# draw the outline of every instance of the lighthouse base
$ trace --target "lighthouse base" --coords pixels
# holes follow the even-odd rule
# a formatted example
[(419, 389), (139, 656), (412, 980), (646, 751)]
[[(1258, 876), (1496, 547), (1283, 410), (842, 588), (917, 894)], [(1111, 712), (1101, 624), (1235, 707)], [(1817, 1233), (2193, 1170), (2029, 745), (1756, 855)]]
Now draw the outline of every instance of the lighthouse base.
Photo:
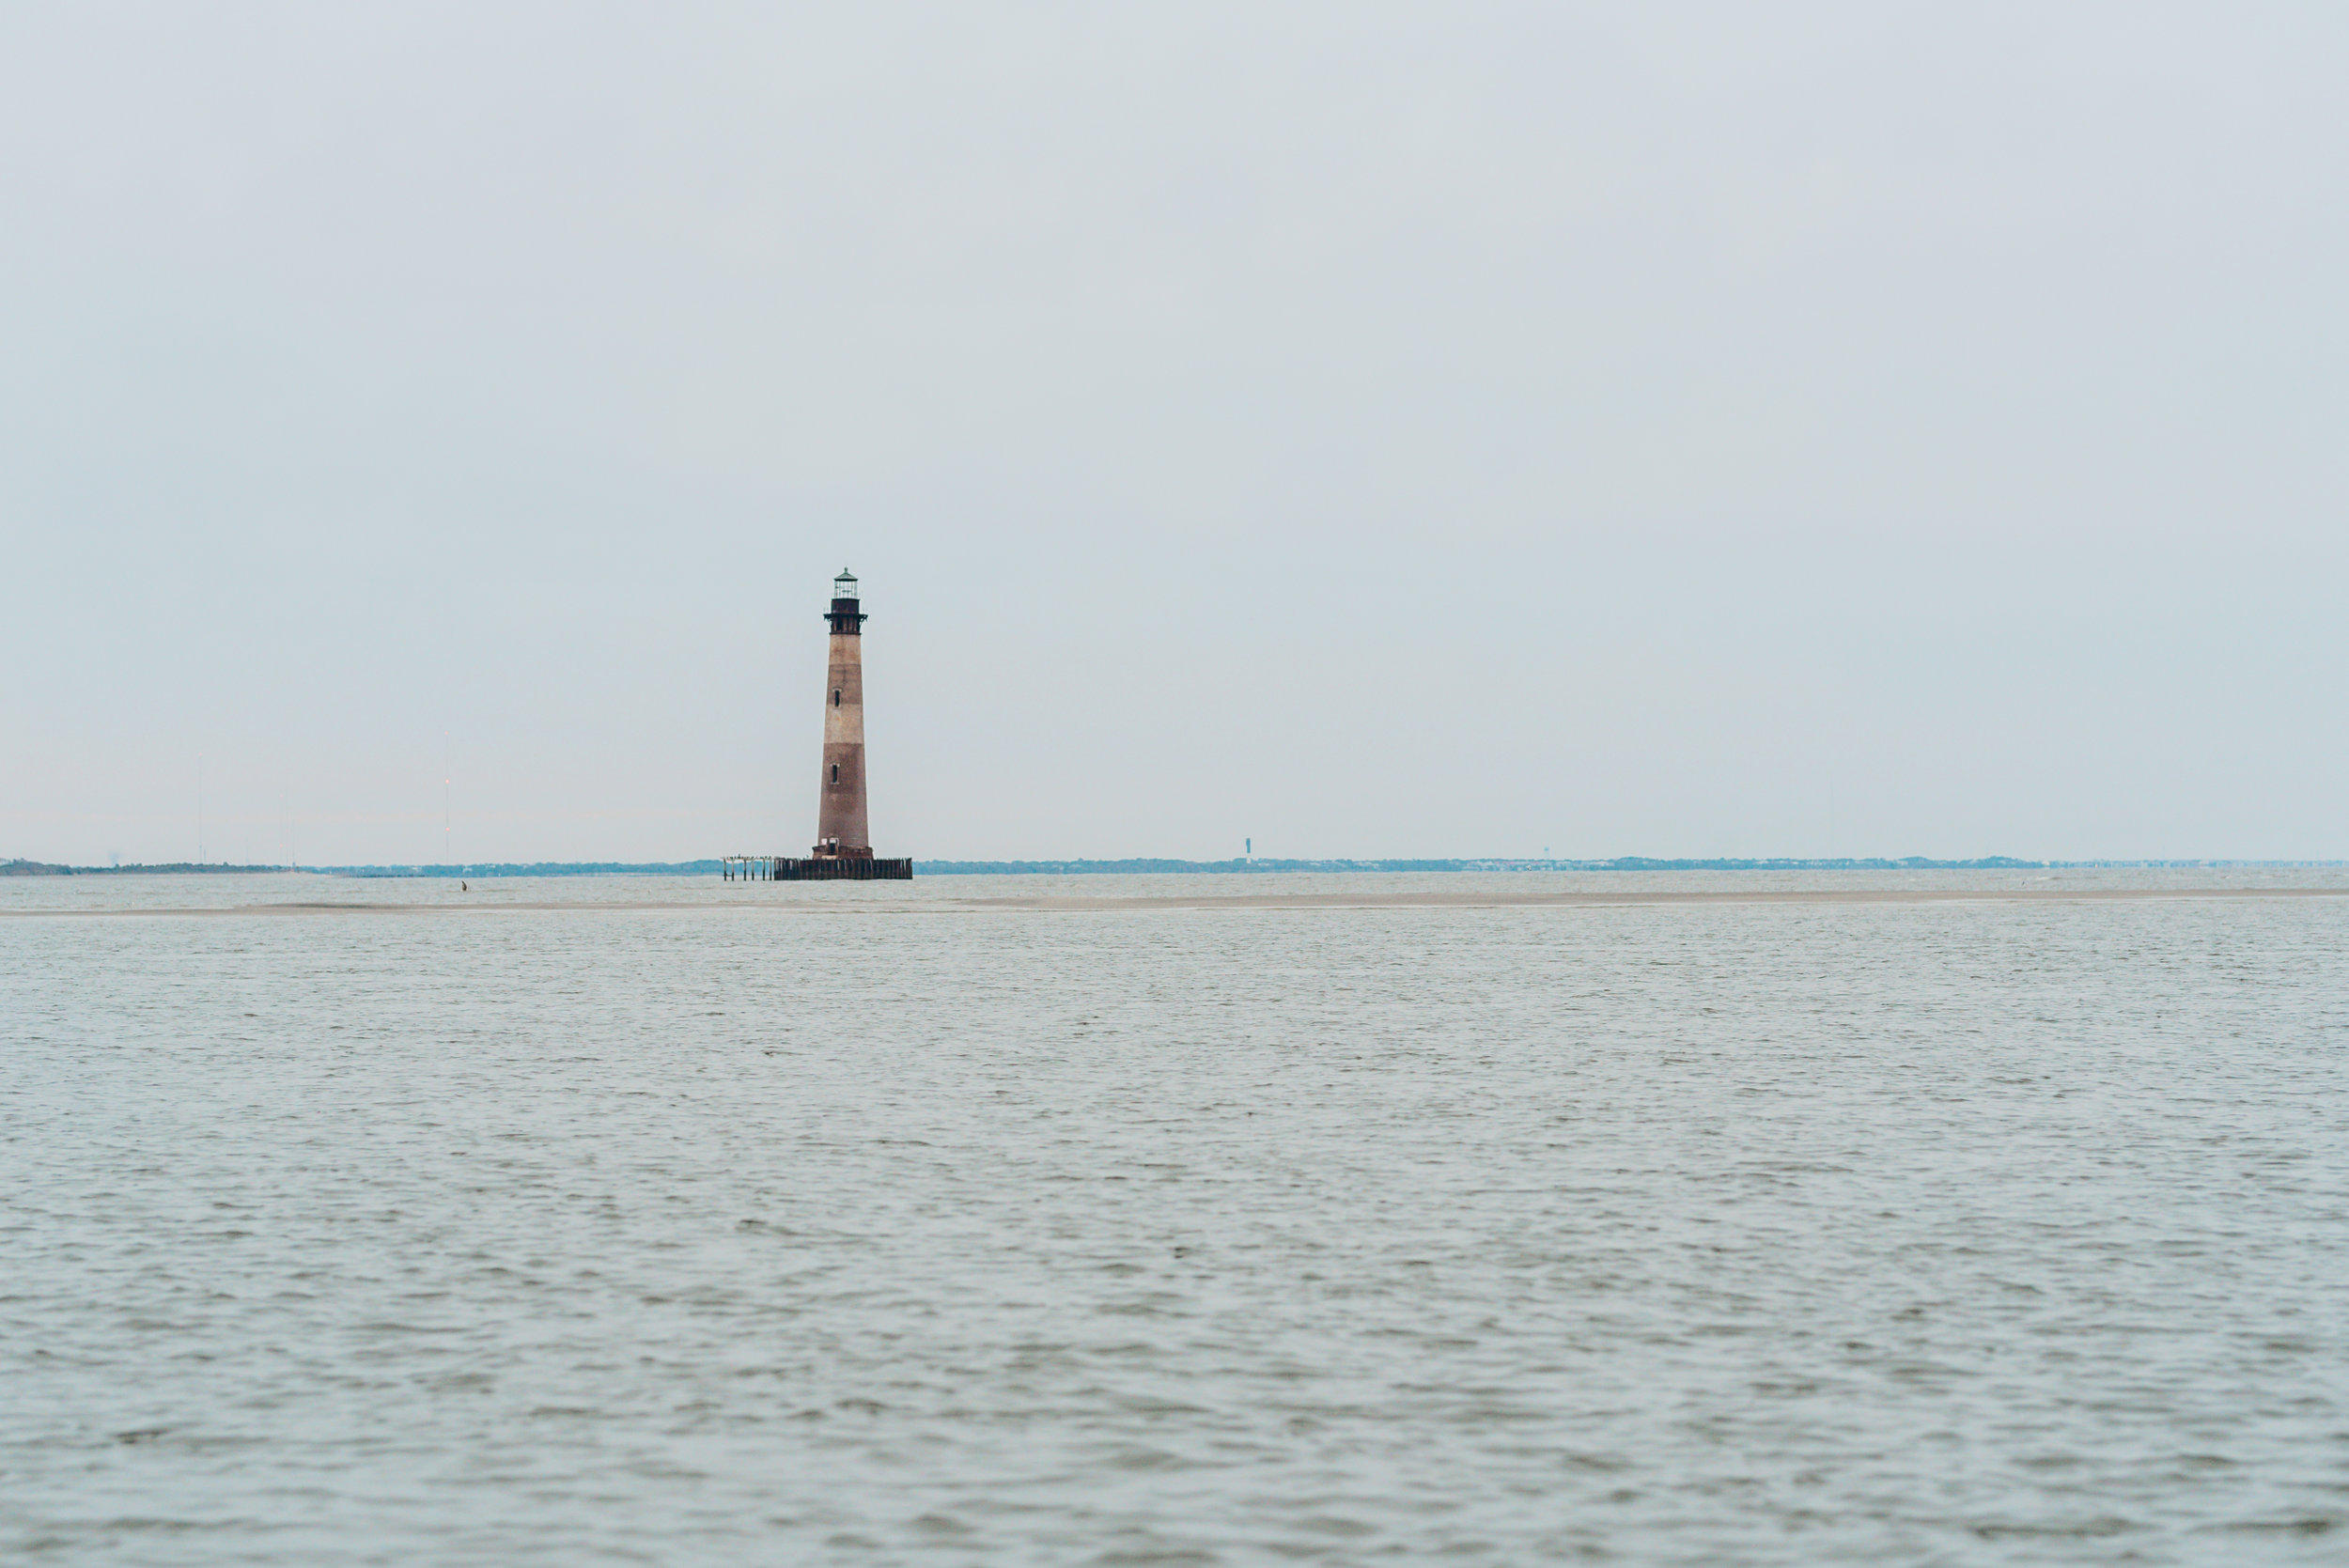
[(773, 880), (820, 879), (912, 879), (912, 859), (884, 859), (863, 856), (829, 856), (800, 859), (777, 858), (773, 862)]

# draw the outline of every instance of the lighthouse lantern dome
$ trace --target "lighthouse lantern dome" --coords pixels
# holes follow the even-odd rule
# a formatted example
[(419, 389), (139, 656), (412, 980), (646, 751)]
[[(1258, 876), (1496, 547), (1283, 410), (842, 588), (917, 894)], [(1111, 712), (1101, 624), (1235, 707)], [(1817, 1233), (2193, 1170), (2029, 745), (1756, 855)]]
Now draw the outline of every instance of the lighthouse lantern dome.
[(833, 581), (833, 598), (854, 600), (859, 598), (858, 580), (845, 568)]

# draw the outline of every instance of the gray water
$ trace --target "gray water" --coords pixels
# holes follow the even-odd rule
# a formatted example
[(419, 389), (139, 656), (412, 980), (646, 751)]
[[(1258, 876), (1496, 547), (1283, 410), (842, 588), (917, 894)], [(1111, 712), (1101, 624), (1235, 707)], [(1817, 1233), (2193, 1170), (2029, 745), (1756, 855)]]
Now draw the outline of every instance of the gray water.
[[(525, 886), (172, 877), (21, 883), (1, 890), (0, 1091), (0, 1560), (148, 1564), (1624, 1562), (2307, 1562), (2349, 1560), (2349, 899), (1492, 908), (1014, 910), (979, 901), (1034, 885), (954, 877), (883, 889), (599, 878)], [(292, 913), (238, 908), (288, 899), (434, 906)], [(2105, 880), (2246, 883), (2253, 874), (2111, 874)]]

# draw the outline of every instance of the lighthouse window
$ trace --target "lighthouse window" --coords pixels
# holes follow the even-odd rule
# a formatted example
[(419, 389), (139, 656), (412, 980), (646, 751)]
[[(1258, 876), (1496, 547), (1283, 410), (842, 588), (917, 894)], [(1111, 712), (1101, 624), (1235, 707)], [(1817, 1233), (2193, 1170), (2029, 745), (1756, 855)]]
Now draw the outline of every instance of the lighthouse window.
[(839, 774), (839, 768), (837, 763), (831, 766), (831, 781), (835, 784), (838, 782)]
[(835, 708), (841, 706), (841, 698), (842, 694), (840, 690), (835, 689), (832, 694), (832, 702)]

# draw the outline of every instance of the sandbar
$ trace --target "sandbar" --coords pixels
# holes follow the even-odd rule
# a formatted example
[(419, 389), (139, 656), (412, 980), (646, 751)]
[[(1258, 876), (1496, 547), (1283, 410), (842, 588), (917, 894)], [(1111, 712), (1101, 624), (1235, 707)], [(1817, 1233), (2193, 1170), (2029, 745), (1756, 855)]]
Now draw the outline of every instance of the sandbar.
[(698, 901), (651, 900), (509, 901), (487, 898), (474, 902), (307, 901), (251, 903), (240, 906), (7, 909), (0, 917), (110, 918), (359, 915), (466, 915), (524, 912), (599, 913), (724, 911), (875, 914), (1196, 910), (1481, 909), (1798, 905), (1803, 906), (2148, 902), (2349, 897), (2349, 887), (1667, 890), (1413, 891), (1115, 895), (1049, 893), (1027, 896), (954, 897), (889, 900), (793, 897), (778, 884), (776, 896)]

